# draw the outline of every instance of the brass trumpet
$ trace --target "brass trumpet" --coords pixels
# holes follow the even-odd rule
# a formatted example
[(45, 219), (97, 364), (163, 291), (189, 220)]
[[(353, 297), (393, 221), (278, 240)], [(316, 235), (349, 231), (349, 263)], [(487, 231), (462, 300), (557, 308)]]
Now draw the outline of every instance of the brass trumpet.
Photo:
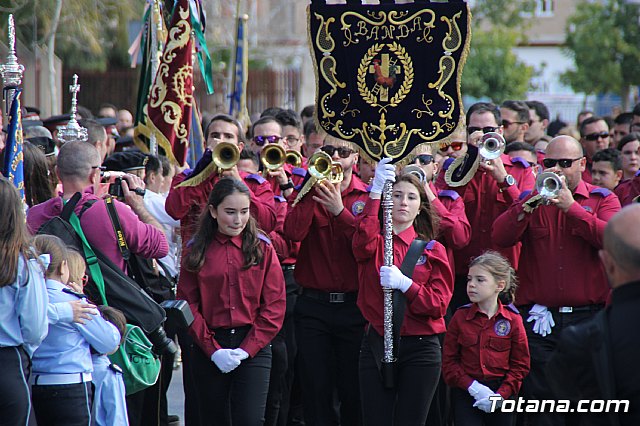
[(285, 162), (288, 164), (292, 165), (294, 167), (300, 167), (302, 164), (302, 160), (303, 160), (302, 156), (298, 151), (294, 150), (287, 150), (286, 153), (286, 158)]
[(342, 166), (339, 162), (333, 162), (330, 156), (326, 153), (322, 151), (318, 151), (308, 160), (308, 172), (310, 176), (298, 194), (292, 205), (295, 206), (317, 183), (327, 179), (331, 184), (340, 183), (344, 177)]
[(229, 142), (219, 142), (215, 147), (212, 153), (212, 158), (214, 163), (218, 168), (221, 171), (230, 169), (236, 165), (239, 160), (240, 156), (240, 152), (238, 147), (234, 144)]
[(489, 132), (484, 134), (479, 143), (478, 147), (479, 153), (483, 158), (483, 159), (488, 161), (496, 159), (501, 156), (505, 149), (506, 143), (504, 137), (500, 133), (494, 132)]
[(261, 161), (264, 167), (264, 173), (265, 177), (269, 171), (274, 171), (280, 168), (285, 164), (286, 158), (286, 154), (284, 149), (280, 145), (274, 144), (269, 144), (262, 149), (260, 157), (261, 157)]

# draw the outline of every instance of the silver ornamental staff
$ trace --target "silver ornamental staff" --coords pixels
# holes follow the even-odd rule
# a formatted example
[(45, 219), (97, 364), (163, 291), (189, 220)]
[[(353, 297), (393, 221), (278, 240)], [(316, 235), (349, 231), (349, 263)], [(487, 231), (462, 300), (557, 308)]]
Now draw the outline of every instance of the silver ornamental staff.
[[(383, 288), (383, 302), (384, 304), (383, 317), (384, 334), (383, 332), (384, 349), (382, 363), (382, 373), (384, 385), (389, 388), (393, 387), (394, 382), (393, 371), (394, 364), (396, 360), (394, 355), (393, 316), (393, 289), (387, 288)], [(392, 215), (393, 201), (392, 196), (393, 186), (392, 181), (389, 180), (384, 183), (382, 204), (383, 212), (384, 252), (384, 257), (383, 261), (385, 266), (393, 266), (394, 262), (393, 247), (393, 230)]]
[(13, 96), (15, 91), (21, 84), (24, 71), (24, 66), (18, 63), (15, 47), (16, 42), (15, 33), (15, 25), (13, 16), (11, 13), (8, 18), (8, 30), (9, 52), (6, 63), (0, 66), (0, 73), (2, 74), (3, 84), (3, 95), (5, 103), (5, 108), (4, 112), (6, 119), (7, 124)]
[(57, 138), (62, 144), (73, 141), (88, 141), (88, 133), (86, 128), (80, 126), (76, 119), (77, 113), (77, 94), (80, 90), (80, 86), (78, 83), (78, 78), (77, 74), (73, 74), (73, 84), (69, 86), (69, 90), (72, 95), (71, 117), (67, 125), (60, 127), (58, 130)]

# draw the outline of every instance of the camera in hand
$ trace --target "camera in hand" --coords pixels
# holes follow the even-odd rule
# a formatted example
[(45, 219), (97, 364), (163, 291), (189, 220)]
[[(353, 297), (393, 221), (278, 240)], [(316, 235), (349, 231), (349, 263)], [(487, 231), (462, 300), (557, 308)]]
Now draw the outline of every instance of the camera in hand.
[(115, 178), (114, 182), (109, 185), (109, 189), (108, 191), (109, 195), (116, 197), (124, 197), (124, 195), (122, 187), (122, 178), (120, 177), (116, 177), (118, 178)]
[[(124, 193), (122, 187), (122, 177), (115, 178), (113, 183), (110, 184), (108, 192), (110, 196), (116, 197), (120, 197), (120, 198), (124, 197)], [(146, 190), (141, 188), (136, 188), (132, 191), (141, 196), (145, 195)]]

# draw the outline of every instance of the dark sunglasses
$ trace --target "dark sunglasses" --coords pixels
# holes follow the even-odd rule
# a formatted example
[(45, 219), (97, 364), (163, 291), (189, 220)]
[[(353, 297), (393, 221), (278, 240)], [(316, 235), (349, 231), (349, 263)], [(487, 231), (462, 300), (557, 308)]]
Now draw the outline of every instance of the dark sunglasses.
[(322, 147), (321, 146), (321, 150), (326, 153), (330, 156), (333, 156), (336, 150), (340, 158), (348, 158), (354, 151), (351, 149), (344, 147), (337, 147), (330, 145), (326, 145)]
[(493, 132), (497, 131), (499, 127), (486, 126), (486, 127), (479, 128), (481, 127), (468, 127), (467, 130), (468, 134), (471, 134), (477, 131), (481, 131), (486, 134), (487, 133)]
[(259, 146), (263, 146), (267, 143), (271, 144), (279, 142), (281, 140), (281, 136), (271, 135), (269, 136), (255, 136), (253, 139), (254, 143)]
[(600, 138), (604, 139), (609, 137), (611, 135), (607, 132), (598, 132), (600, 133), (595, 133), (589, 134), (584, 136), (585, 139), (591, 141), (595, 141), (599, 139)]
[(433, 156), (429, 154), (421, 154), (416, 157), (416, 159), (423, 165), (427, 165), (432, 163), (433, 161)]
[(561, 168), (570, 168), (573, 163), (574, 162), (581, 159), (582, 157), (574, 159), (553, 159), (545, 158), (543, 161), (543, 165), (546, 169), (554, 167), (555, 167), (557, 163)]
[(508, 127), (513, 124), (521, 124), (528, 123), (530, 122), (515, 121), (511, 121), (504, 119), (502, 120), (502, 124), (504, 127)]

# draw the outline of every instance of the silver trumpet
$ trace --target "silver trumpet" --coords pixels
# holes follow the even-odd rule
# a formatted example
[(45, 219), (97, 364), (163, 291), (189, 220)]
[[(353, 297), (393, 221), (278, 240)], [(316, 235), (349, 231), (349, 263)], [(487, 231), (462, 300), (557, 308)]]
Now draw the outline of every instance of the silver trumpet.
[(423, 186), (427, 184), (427, 178), (426, 174), (423, 169), (419, 166), (414, 164), (411, 164), (404, 167), (401, 172), (402, 175), (409, 174), (411, 174), (418, 178)]
[(543, 172), (538, 175), (536, 179), (535, 186), (536, 190), (541, 196), (544, 202), (547, 203), (551, 199), (555, 198), (558, 194), (562, 187), (562, 181), (560, 177), (556, 173), (550, 172)]
[(496, 159), (501, 156), (504, 152), (506, 144), (504, 137), (500, 133), (494, 132), (488, 132), (483, 135), (479, 143), (478, 147), (479, 153), (484, 160), (488, 161)]

